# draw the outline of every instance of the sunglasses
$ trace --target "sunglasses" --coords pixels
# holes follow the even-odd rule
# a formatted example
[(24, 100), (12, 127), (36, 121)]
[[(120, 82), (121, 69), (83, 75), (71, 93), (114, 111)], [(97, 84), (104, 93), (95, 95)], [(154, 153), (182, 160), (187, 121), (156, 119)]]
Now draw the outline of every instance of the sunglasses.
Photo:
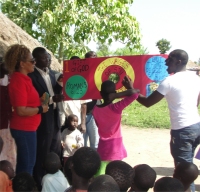
[(26, 61), (31, 63), (34, 64), (36, 62), (35, 59), (30, 59), (32, 60)]

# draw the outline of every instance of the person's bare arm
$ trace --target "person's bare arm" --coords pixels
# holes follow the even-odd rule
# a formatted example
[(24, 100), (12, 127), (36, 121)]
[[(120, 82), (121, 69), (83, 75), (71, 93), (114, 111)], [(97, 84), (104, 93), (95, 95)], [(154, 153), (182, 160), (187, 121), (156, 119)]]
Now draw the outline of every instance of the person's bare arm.
[(137, 89), (129, 89), (127, 90), (122, 92), (114, 93), (110, 93), (109, 96), (109, 100), (112, 101), (115, 99), (122, 98), (128, 96), (130, 96), (136, 93), (137, 93), (141, 92)]
[(86, 117), (87, 105), (88, 104), (85, 103), (81, 104), (81, 123), (80, 128), (81, 126), (81, 132), (84, 133), (85, 133), (86, 129)]
[(137, 99), (138, 102), (146, 107), (150, 107), (155, 104), (157, 103), (164, 98), (164, 95), (163, 95), (157, 91), (155, 91), (148, 97), (146, 97), (140, 94), (139, 95)]
[(124, 97), (134, 95), (132, 94), (138, 93), (141, 91), (138, 89), (134, 89), (133, 85), (133, 81), (127, 76), (125, 76), (122, 81), (122, 85), (128, 90), (126, 90), (122, 92), (114, 93), (110, 93), (109, 96), (109, 101), (113, 101), (115, 99)]
[[(15, 107), (16, 111), (16, 113), (20, 116), (32, 116), (38, 114), (39, 108), (37, 107), (33, 107), (35, 108), (31, 107), (19, 106), (20, 107)], [(48, 106), (46, 105), (42, 105), (43, 111), (43, 113), (46, 113), (48, 110)]]

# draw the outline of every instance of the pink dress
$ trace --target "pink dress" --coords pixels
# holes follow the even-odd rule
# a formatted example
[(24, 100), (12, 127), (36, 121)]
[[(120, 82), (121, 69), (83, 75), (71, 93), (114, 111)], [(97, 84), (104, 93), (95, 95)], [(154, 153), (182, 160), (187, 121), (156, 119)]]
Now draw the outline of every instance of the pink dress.
[(121, 127), (121, 118), (122, 110), (132, 102), (136, 99), (138, 98), (138, 94), (133, 94), (132, 96), (128, 96), (118, 102), (110, 104), (104, 107), (101, 107), (95, 106), (93, 110), (93, 115), (98, 128), (99, 135), (100, 137), (97, 152), (98, 152), (100, 156), (102, 161), (122, 160), (123, 158), (127, 157), (127, 153), (122, 140)]

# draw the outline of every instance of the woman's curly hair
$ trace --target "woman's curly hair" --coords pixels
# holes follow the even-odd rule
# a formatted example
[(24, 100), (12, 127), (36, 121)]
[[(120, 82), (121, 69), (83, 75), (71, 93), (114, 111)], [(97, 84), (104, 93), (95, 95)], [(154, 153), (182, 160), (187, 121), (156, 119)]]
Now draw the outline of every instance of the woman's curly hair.
[(30, 51), (25, 45), (15, 44), (11, 46), (10, 46), (7, 51), (5, 55), (5, 57), (4, 59), (6, 68), (9, 72), (11, 74), (15, 71), (19, 71), (20, 66), (20, 62), (22, 61), (26, 61), (27, 57), (30, 52)]

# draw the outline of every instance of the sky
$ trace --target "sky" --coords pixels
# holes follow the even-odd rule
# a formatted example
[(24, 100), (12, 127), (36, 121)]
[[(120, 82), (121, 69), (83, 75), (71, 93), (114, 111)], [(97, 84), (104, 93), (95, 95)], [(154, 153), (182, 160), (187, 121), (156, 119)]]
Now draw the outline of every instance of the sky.
[[(148, 50), (149, 54), (157, 54), (160, 52), (156, 46), (157, 41), (163, 38), (168, 40), (172, 46), (168, 53), (175, 49), (181, 49), (185, 50), (188, 54), (191, 61), (198, 61), (200, 57), (200, 0), (134, 0), (134, 2), (130, 8), (130, 14), (134, 16), (140, 24), (140, 28), (142, 37), (141, 43)], [(118, 46), (123, 47), (118, 43), (113, 43), (110, 49), (114, 49)]]

